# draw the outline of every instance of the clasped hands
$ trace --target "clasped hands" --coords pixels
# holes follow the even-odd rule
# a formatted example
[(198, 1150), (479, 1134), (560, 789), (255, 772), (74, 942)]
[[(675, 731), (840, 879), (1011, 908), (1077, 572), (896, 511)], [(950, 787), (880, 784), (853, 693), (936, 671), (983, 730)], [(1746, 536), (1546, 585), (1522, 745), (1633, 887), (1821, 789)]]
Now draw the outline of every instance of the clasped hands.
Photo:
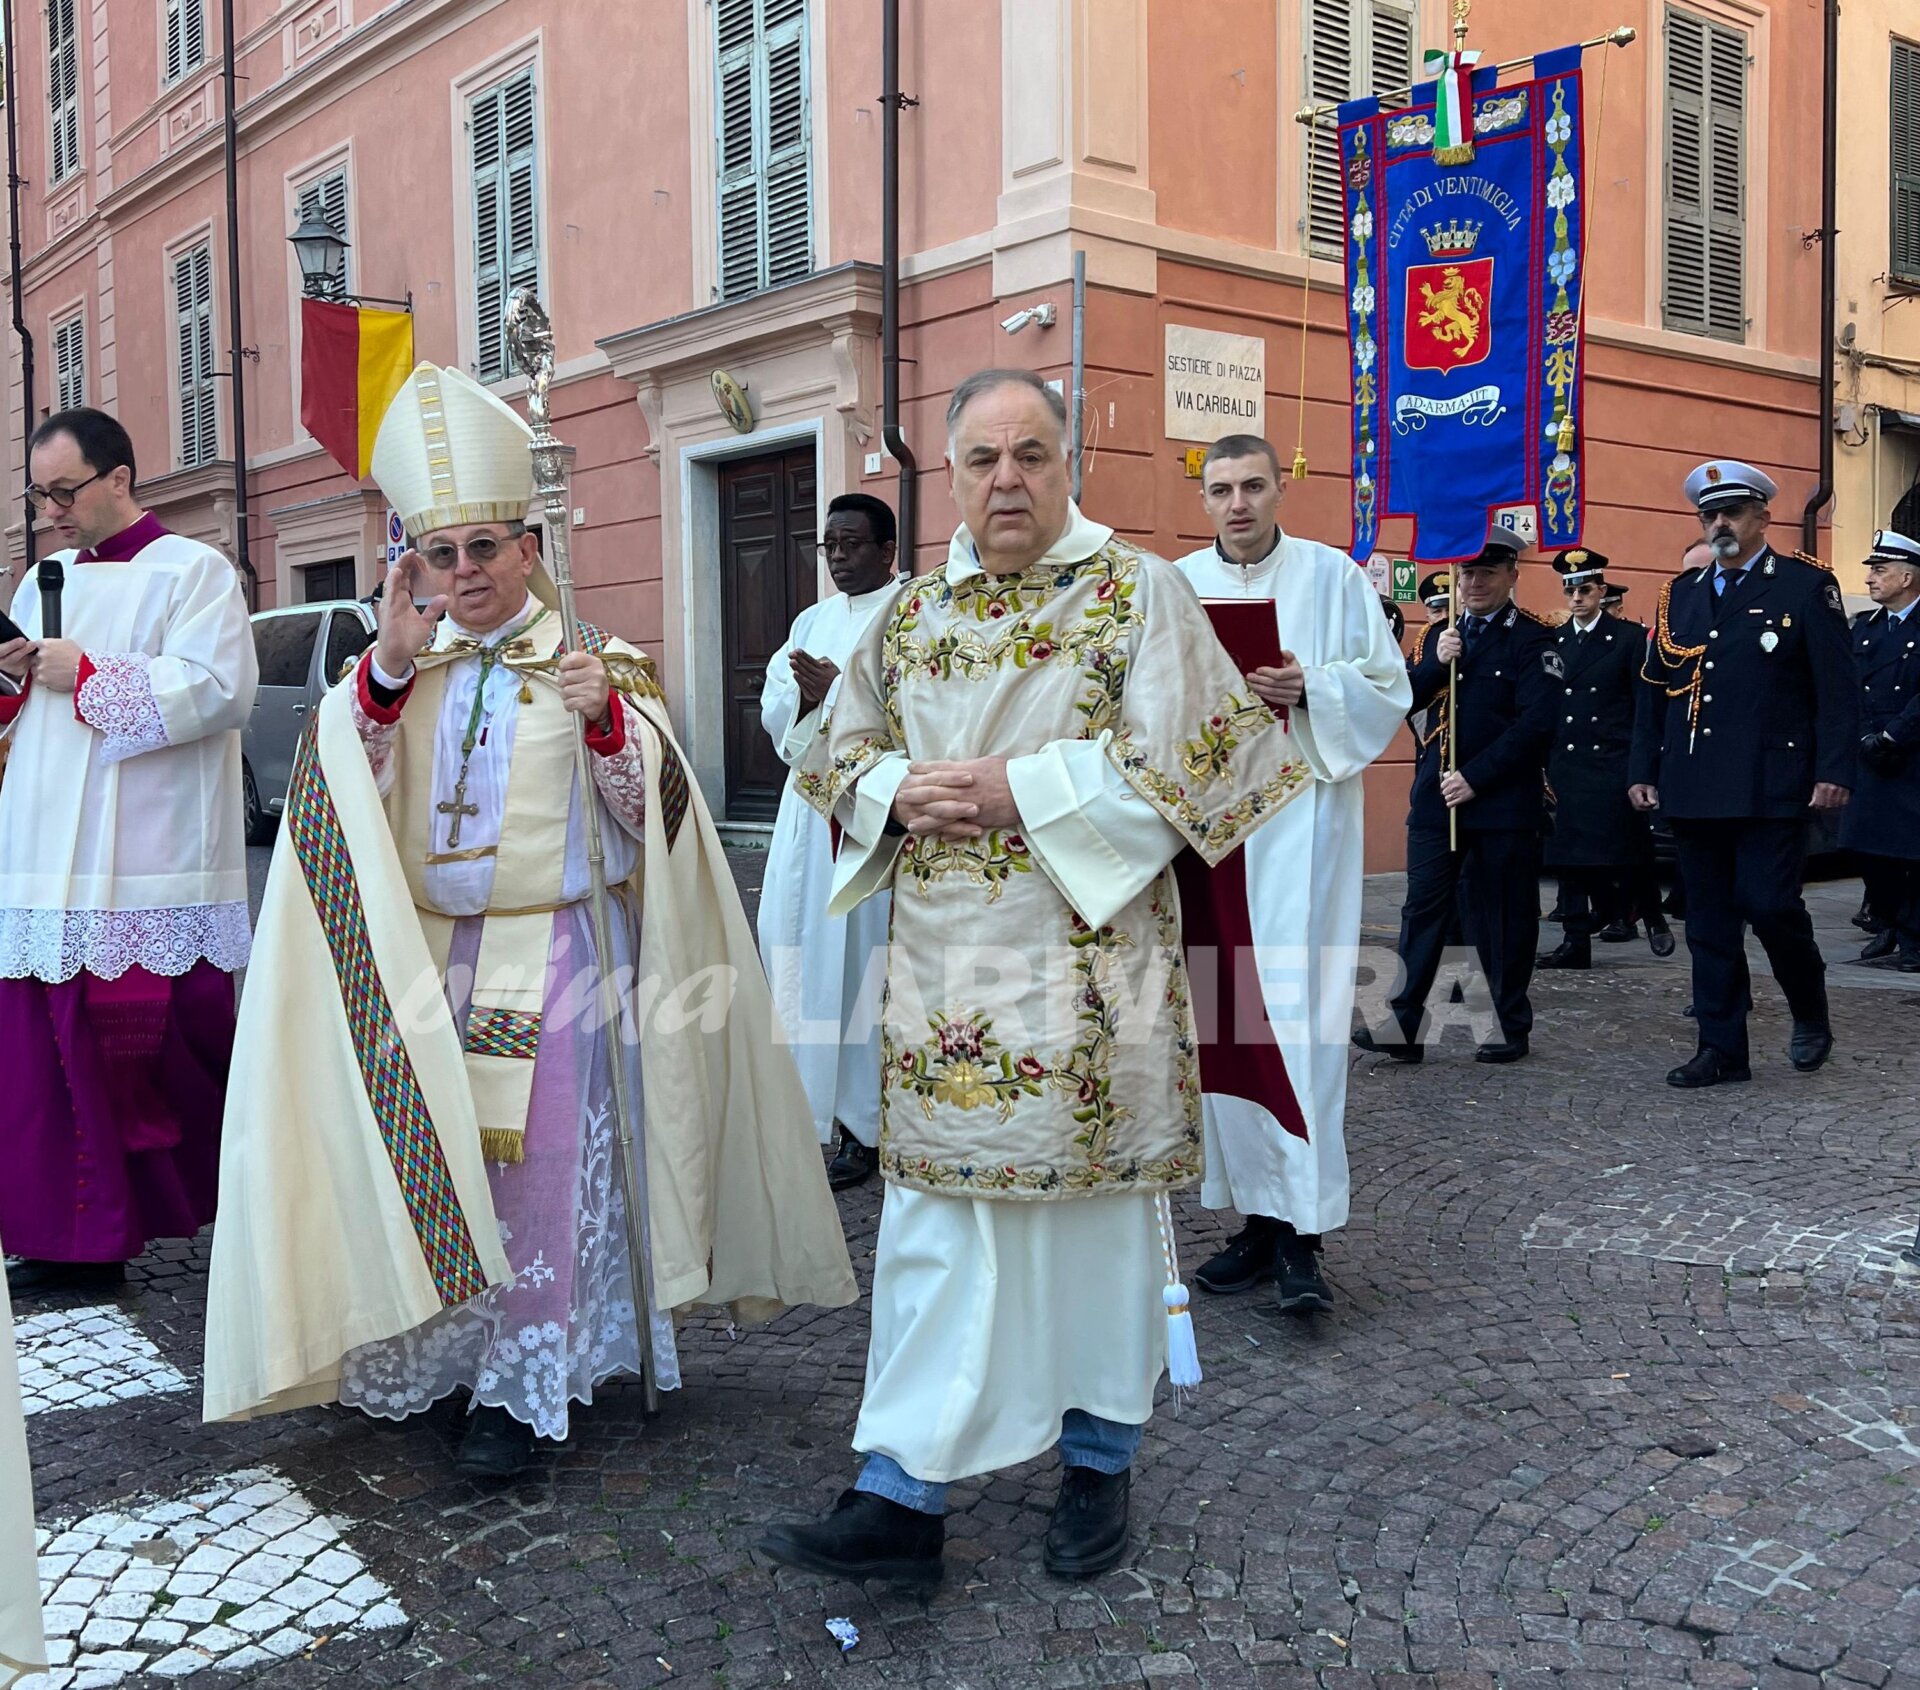
[(1007, 757), (985, 757), (962, 761), (929, 761), (912, 763), (893, 800), (892, 816), (910, 835), (954, 841), (972, 840), (989, 831), (1016, 828), (1020, 819), (1007, 777)]
[(24, 682), (29, 676), (40, 685), (57, 692), (72, 692), (77, 683), (82, 650), (75, 642), (64, 639), (48, 639), (37, 641), (24, 638), (0, 644), (0, 671), (16, 682)]

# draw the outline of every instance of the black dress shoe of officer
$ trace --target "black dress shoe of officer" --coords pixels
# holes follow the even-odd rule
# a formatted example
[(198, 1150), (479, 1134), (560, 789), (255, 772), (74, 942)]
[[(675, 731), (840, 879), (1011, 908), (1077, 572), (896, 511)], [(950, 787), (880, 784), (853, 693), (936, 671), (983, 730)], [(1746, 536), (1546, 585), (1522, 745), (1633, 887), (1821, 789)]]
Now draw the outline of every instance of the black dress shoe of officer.
[(1830, 1056), (1834, 1042), (1830, 1025), (1824, 1021), (1794, 1021), (1787, 1054), (1792, 1065), (1799, 1072), (1812, 1072), (1823, 1066)]
[(842, 1493), (831, 1513), (822, 1521), (783, 1524), (772, 1527), (759, 1542), (761, 1552), (780, 1564), (831, 1577), (859, 1580), (872, 1578), (925, 1583), (937, 1582), (942, 1572), (944, 1521), (942, 1516), (920, 1512), (877, 1495), (850, 1489)]
[(1859, 954), (1858, 960), (1863, 963), (1876, 961), (1893, 955), (1898, 948), (1899, 941), (1897, 931), (1888, 927), (1872, 937)]
[(1637, 923), (1623, 918), (1618, 918), (1601, 928), (1598, 935), (1603, 942), (1618, 943), (1631, 941), (1638, 936)]
[(1735, 1064), (1715, 1050), (1703, 1047), (1686, 1063), (1669, 1072), (1666, 1083), (1678, 1089), (1700, 1089), (1721, 1083), (1751, 1080), (1751, 1068), (1745, 1064)]
[(1565, 938), (1555, 949), (1537, 956), (1536, 966), (1543, 969), (1585, 970), (1591, 968), (1591, 951), (1590, 942), (1584, 939)]
[(1676, 942), (1669, 926), (1662, 920), (1649, 918), (1646, 924), (1648, 943), (1653, 954), (1659, 958), (1667, 958), (1675, 952)]
[(1479, 1063), (1496, 1065), (1513, 1063), (1528, 1057), (1530, 1050), (1529, 1040), (1526, 1034), (1481, 1044), (1476, 1050), (1475, 1059)]
[(23, 1258), (5, 1270), (9, 1295), (17, 1297), (66, 1291), (89, 1291), (119, 1288), (126, 1280), (125, 1263), (65, 1262)]
[(1352, 1033), (1351, 1041), (1354, 1047), (1369, 1053), (1384, 1055), (1393, 1061), (1406, 1064), (1418, 1064), (1424, 1060), (1424, 1046), (1400, 1042), (1388, 1043), (1377, 1041), (1370, 1029), (1363, 1027)]
[(1062, 1578), (1089, 1578), (1116, 1566), (1126, 1551), (1128, 1535), (1130, 1473), (1126, 1470), (1110, 1475), (1090, 1468), (1074, 1466), (1064, 1468), (1060, 1489), (1044, 1544), (1043, 1563), (1048, 1573)]
[(1320, 1238), (1302, 1235), (1282, 1236), (1276, 1252), (1276, 1305), (1282, 1312), (1300, 1314), (1332, 1312), (1333, 1298), (1319, 1267)]
[(1282, 1236), (1282, 1223), (1270, 1217), (1252, 1215), (1243, 1229), (1193, 1274), (1194, 1282), (1203, 1290), (1216, 1295), (1238, 1295), (1273, 1276), (1276, 1246)]
[(469, 1478), (503, 1482), (517, 1477), (531, 1461), (536, 1435), (531, 1427), (513, 1418), (504, 1408), (485, 1406), (475, 1409), (454, 1461), (455, 1470)]
[(879, 1161), (877, 1149), (866, 1146), (842, 1128), (840, 1149), (826, 1166), (830, 1188), (837, 1191), (862, 1183), (876, 1171)]

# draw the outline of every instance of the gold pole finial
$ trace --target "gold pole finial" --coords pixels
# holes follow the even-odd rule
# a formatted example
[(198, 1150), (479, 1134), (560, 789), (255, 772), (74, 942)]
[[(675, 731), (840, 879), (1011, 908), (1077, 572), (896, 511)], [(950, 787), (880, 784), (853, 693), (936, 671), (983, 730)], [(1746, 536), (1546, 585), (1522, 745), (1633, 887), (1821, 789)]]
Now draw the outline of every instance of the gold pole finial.
[(1453, 0), (1453, 32), (1456, 51), (1463, 50), (1469, 30), (1469, 16), (1472, 0)]

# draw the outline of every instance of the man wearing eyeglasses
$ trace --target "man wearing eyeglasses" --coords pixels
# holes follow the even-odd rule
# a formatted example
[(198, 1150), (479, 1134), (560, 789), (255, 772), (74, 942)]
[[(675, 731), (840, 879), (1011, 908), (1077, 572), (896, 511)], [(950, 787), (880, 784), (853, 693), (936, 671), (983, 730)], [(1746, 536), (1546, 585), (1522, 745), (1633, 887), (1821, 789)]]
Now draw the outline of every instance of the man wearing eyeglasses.
[(1875, 534), (1866, 567), (1866, 589), (1875, 607), (1855, 617), (1850, 634), (1861, 709), (1858, 783), (1842, 818), (1840, 843), (1858, 855), (1869, 908), (1885, 924), (1861, 952), (1861, 962), (1889, 961), (1903, 973), (1920, 973), (1920, 755), (1920, 618), (1912, 614), (1920, 598), (1920, 541), (1888, 529)]
[(0, 1133), (0, 1243), (19, 1260), (7, 1272), (12, 1295), (114, 1285), (153, 1239), (195, 1235), (214, 1215), (223, 1096), (234, 1032), (234, 973), (247, 964), (250, 940), (242, 818), (240, 735), (253, 701), (258, 673), (246, 606), (235, 569), (216, 549), (168, 532), (137, 500), (133, 445), (118, 421), (96, 410), (53, 415), (31, 437), (29, 497), (61, 546), (63, 638), (40, 639), (40, 591), (30, 574), (13, 597), (12, 618), (26, 637), (0, 643), (0, 730), (12, 739), (7, 779), (0, 789), (0, 1051), (6, 1052), (8, 1107)]
[[(838, 1190), (866, 1181), (878, 1167), (881, 1047), (878, 1005), (891, 901), (882, 893), (842, 917), (827, 914), (835, 858), (828, 822), (809, 805), (795, 781), (786, 782), (768, 855), (759, 913), (760, 946), (785, 1035), (791, 1043), (822, 1146), (840, 1140), (828, 1169), (829, 1185)], [(818, 737), (829, 732), (840, 673), (864, 631), (896, 591), (896, 522), (891, 508), (870, 495), (851, 492), (830, 501), (820, 554), (837, 591), (800, 612), (786, 641), (770, 660), (762, 696), (762, 723), (783, 763), (797, 766)]]
[[(418, 548), (388, 574), (375, 646), (325, 702), (295, 768), (241, 1021), (208, 1304), (207, 1417), (226, 1418), (332, 1399), (396, 1421), (463, 1390), (471, 1406), (455, 1465), (472, 1478), (509, 1479), (614, 1375), (651, 1369), (662, 1390), (680, 1383), (671, 1311), (697, 1302), (724, 1305), (741, 1320), (769, 1317), (788, 1302), (851, 1303), (855, 1285), (792, 1061), (776, 1041), (767, 987), (723, 852), (642, 653), (587, 623), (565, 642), (557, 592), (522, 521), (534, 489), (528, 424), (464, 372), (421, 364), (398, 393), (377, 432), (372, 473)], [(626, 1127), (643, 1176), (652, 1306), (629, 1251), (619, 1134)], [(586, 806), (598, 809), (612, 955), (597, 948)], [(613, 1063), (626, 1065), (628, 1120), (617, 1121)], [(601, 1010), (609, 974), (624, 1010), (616, 1024)]]

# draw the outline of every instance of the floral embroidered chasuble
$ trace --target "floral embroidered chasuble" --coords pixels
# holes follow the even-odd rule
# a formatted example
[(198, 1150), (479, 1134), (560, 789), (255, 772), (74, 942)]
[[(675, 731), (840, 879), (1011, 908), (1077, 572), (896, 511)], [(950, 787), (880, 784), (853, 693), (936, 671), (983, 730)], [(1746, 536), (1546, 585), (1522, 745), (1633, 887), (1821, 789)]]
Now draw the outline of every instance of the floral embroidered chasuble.
[[(882, 1173), (895, 1183), (944, 1194), (1035, 1200), (1182, 1187), (1198, 1179), (1202, 1163), (1198, 1047), (1173, 872), (1165, 867), (1119, 908), (1090, 925), (1019, 830), (959, 842), (884, 837), (857, 787), (868, 776), (889, 802), (907, 761), (1005, 756), (1022, 814), (1039, 827), (1027, 798), (1050, 768), (1099, 766), (1093, 776), (1129, 807), (1149, 807), (1209, 864), (1219, 861), (1313, 778), (1271, 712), (1254, 697), (1216, 639), (1198, 599), (1173, 567), (1142, 553), (1076, 513), (1053, 550), (1020, 576), (983, 573), (962, 529), (945, 570), (907, 584), (853, 651), (832, 719), (797, 774), (801, 792), (854, 833), (842, 851), (867, 854), (858, 896), (892, 887), (893, 915), (883, 1016)], [(1078, 810), (1070, 783), (1057, 814)]]

